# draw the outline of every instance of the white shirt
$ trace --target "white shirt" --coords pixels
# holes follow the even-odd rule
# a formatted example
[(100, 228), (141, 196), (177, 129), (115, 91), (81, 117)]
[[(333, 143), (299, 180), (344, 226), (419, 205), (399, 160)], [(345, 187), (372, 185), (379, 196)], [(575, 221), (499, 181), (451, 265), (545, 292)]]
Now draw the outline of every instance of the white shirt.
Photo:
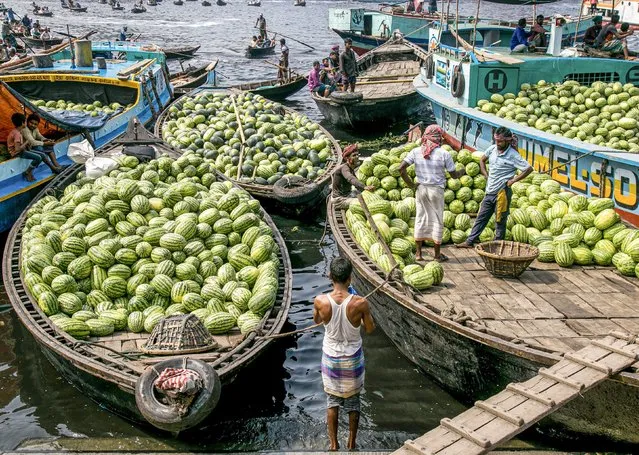
[(447, 151), (440, 147), (435, 148), (429, 156), (429, 159), (425, 159), (420, 146), (415, 148), (405, 157), (403, 161), (410, 165), (415, 163), (415, 172), (418, 184), (432, 185), (439, 186), (443, 188), (446, 184), (446, 178), (445, 171), (453, 172), (456, 168), (451, 156)]

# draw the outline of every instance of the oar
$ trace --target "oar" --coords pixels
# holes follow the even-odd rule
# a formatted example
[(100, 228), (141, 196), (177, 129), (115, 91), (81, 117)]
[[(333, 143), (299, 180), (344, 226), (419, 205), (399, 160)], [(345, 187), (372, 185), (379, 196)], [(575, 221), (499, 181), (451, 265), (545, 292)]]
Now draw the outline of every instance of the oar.
[(66, 32), (62, 32), (56, 31), (54, 29), (53, 33), (59, 34), (63, 36), (76, 39), (77, 37), (73, 35), (65, 33)]
[(36, 54), (36, 53), (23, 38), (24, 37), (16, 37), (19, 38), (26, 47), (27, 48), (34, 54)]
[(276, 33), (274, 34), (279, 35), (285, 38), (287, 38), (294, 41), (299, 43), (313, 50), (316, 50), (316, 48), (307, 44), (296, 39), (283, 34), (278, 32), (274, 32), (273, 30), (270, 30), (271, 33)]

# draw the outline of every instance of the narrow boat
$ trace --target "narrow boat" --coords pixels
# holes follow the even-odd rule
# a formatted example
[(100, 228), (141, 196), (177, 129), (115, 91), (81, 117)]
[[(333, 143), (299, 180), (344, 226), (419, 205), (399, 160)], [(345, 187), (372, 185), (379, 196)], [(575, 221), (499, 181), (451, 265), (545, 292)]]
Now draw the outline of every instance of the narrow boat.
[(261, 0), (252, 0), (247, 3), (248, 6), (259, 7), (261, 6)]
[(184, 4), (183, 0), (175, 0), (173, 3), (174, 5), (181, 6)]
[(39, 10), (33, 10), (33, 15), (38, 16), (47, 17), (51, 17), (53, 16), (53, 12), (47, 9), (48, 10), (37, 9)]
[(228, 3), (222, 0), (217, 0), (216, 3), (219, 6), (226, 6), (227, 4)]
[(302, 7), (306, 6), (306, 1), (304, 0), (295, 0), (294, 5), (295, 6), (302, 6)]
[[(31, 56), (26, 56), (25, 56), (16, 61), (8, 61), (0, 64), (0, 74), (4, 72), (13, 71), (23, 67), (32, 65), (32, 60)], [(50, 49), (46, 50), (42, 50), (41, 54), (42, 53), (48, 55), (54, 55), (58, 52), (60, 52), (68, 48), (70, 44), (68, 39), (60, 44), (55, 46)], [(70, 41), (73, 43), (79, 39), (87, 39), (92, 36), (96, 32), (90, 32), (80, 37)]]
[(147, 5), (150, 6), (157, 6), (157, 1), (155, 0), (147, 0)]
[(200, 44), (195, 46), (186, 46), (171, 48), (163, 48), (167, 60), (180, 59), (186, 59), (194, 57), (195, 53), (201, 48)]
[[(87, 139), (98, 148), (125, 132), (129, 118), (137, 117), (145, 124), (155, 120), (156, 116), (169, 104), (172, 96), (170, 84), (164, 70), (165, 61), (162, 51), (127, 51), (127, 47), (114, 45), (113, 50), (118, 49), (118, 59), (107, 61), (106, 69), (98, 69), (98, 63), (93, 61), (93, 70), (87, 73), (87, 68), (72, 66), (71, 55), (68, 46), (49, 54), (54, 63), (52, 68), (34, 68), (30, 58), (9, 67), (10, 71), (0, 74), (1, 89), (3, 94), (0, 110), (9, 123), (11, 114), (19, 110), (28, 113), (37, 113), (42, 119), (41, 132), (55, 141), (54, 150), (61, 163), (68, 162), (67, 151), (70, 144)], [(36, 181), (28, 182), (21, 176), (30, 163), (27, 159), (14, 158), (0, 163), (0, 232), (8, 230), (17, 218), (19, 213), (53, 176), (47, 166), (39, 166), (34, 173)]]
[(212, 5), (209, 1), (205, 0), (201, 2), (202, 6), (203, 6), (207, 7)]
[[(317, 208), (318, 205), (323, 203), (330, 190), (330, 186), (333, 173), (341, 163), (341, 149), (338, 143), (329, 132), (318, 124), (315, 129), (322, 132), (330, 143), (329, 155), (323, 172), (308, 178), (301, 178), (295, 174), (285, 175), (273, 184), (262, 178), (256, 177), (257, 166), (243, 167), (238, 181), (237, 175), (232, 176), (232, 180), (262, 202), (267, 209), (295, 216), (299, 216)], [(219, 96), (237, 95), (243, 93), (235, 89), (201, 87), (174, 101), (164, 112), (156, 123), (155, 132), (157, 136), (163, 137), (163, 130), (165, 123), (169, 121), (169, 115), (176, 110), (181, 110), (186, 98), (211, 94)], [(278, 104), (276, 111), (280, 113), (297, 115), (293, 110)]]
[(307, 77), (300, 75), (295, 75), (297, 76), (281, 84), (279, 80), (273, 80), (258, 82), (253, 82), (235, 85), (233, 88), (240, 90), (259, 94), (269, 99), (278, 101), (284, 99), (300, 90), (308, 84)]
[(120, 6), (116, 5), (113, 5), (112, 8), (112, 10), (117, 11), (121, 11), (125, 9), (123, 6), (119, 5)]
[(74, 12), (80, 13), (83, 12), (87, 12), (88, 7), (69, 7), (69, 11)]
[(197, 67), (190, 67), (180, 72), (170, 75), (170, 80), (174, 91), (174, 95), (177, 96), (187, 93), (203, 85), (207, 85), (216, 86), (216, 75), (215, 71), (218, 61), (214, 61)]
[(109, 2), (106, 0), (99, 0), (98, 3), (101, 4), (106, 4)]
[[(397, 30), (406, 35), (407, 40), (429, 50), (430, 31), (435, 29), (439, 33), (440, 28), (439, 24), (442, 19), (441, 13), (430, 14), (426, 13), (406, 13), (382, 6), (382, 10), (372, 10), (361, 8), (329, 8), (329, 27), (343, 39), (349, 38), (353, 39), (353, 49), (360, 55), (386, 42), (391, 37), (391, 32)], [(465, 39), (470, 42), (474, 37), (476, 45), (487, 47), (500, 43), (509, 43), (517, 23), (498, 19), (482, 18), (477, 22), (474, 17), (460, 17), (458, 22), (454, 15), (445, 15), (446, 22), (441, 33), (441, 42), (448, 45), (456, 45), (456, 38), (449, 32), (454, 28)], [(588, 27), (593, 25), (592, 16), (585, 15), (580, 18), (566, 17), (566, 23), (562, 37), (564, 44), (572, 44), (575, 36), (582, 37)], [(529, 26), (535, 22), (531, 16), (528, 20)], [(547, 18), (545, 23), (550, 25), (551, 19)]]
[(355, 93), (336, 91), (326, 98), (313, 91), (312, 97), (324, 117), (333, 124), (345, 128), (356, 130), (376, 125), (387, 127), (411, 117), (423, 109), (423, 103), (412, 83), (415, 76), (419, 74), (420, 68), (427, 58), (427, 54), (419, 47), (405, 40), (401, 35), (364, 55), (357, 60), (358, 74)]
[(69, 6), (65, 0), (61, 0), (61, 7), (64, 9), (69, 9)]
[(47, 40), (37, 38), (27, 37), (26, 36), (21, 38), (26, 44), (32, 47), (39, 48), (49, 49), (54, 46), (61, 44), (63, 41), (63, 39), (57, 38), (45, 39)]
[(273, 38), (270, 45), (264, 47), (252, 46), (248, 46), (246, 50), (246, 56), (249, 58), (258, 58), (275, 53), (276, 42)]
[[(148, 407), (152, 407), (151, 416), (157, 416), (163, 406), (144, 395), (142, 389), (148, 376), (156, 368), (162, 368), (162, 364), (173, 361), (177, 367), (193, 364), (183, 355), (167, 355), (159, 356), (151, 354), (132, 356), (126, 352), (143, 350), (150, 337), (149, 333), (117, 332), (107, 338), (92, 337), (87, 344), (70, 336), (58, 328), (42, 310), (28, 289), (20, 265), (20, 253), (23, 246), (22, 230), (27, 216), (26, 209), (9, 234), (3, 266), (3, 275), (11, 303), (22, 323), (32, 335), (44, 354), (57, 370), (83, 394), (93, 399), (98, 405), (135, 422), (145, 423), (149, 416)], [(214, 370), (213, 377), (203, 377), (204, 382), (218, 379), (225, 394), (229, 385), (241, 374), (247, 374), (252, 363), (268, 350), (273, 341), (268, 337), (279, 333), (287, 319), (292, 297), (292, 270), (286, 245), (277, 227), (266, 212), (260, 208), (262, 218), (269, 228), (277, 248), (279, 263), (277, 282), (278, 287), (274, 305), (266, 311), (258, 327), (260, 333), (253, 331), (244, 335), (236, 328), (223, 335), (213, 335), (210, 347), (188, 355), (188, 359), (196, 359)], [(174, 157), (179, 155), (175, 150), (140, 128), (130, 127), (124, 137), (98, 151), (97, 156), (120, 156), (127, 148), (144, 149), (157, 157), (164, 154)], [(175, 418), (169, 426), (175, 431), (183, 430), (197, 423), (193, 421), (194, 412), (198, 414), (198, 422), (213, 410), (214, 405), (207, 408), (198, 397), (182, 418)], [(68, 169), (39, 194), (38, 200), (50, 194), (61, 194), (64, 189), (77, 181), (75, 176), (84, 169), (81, 164)], [(227, 182), (224, 177), (217, 173), (217, 182)], [(122, 354), (114, 361), (113, 350)], [(151, 423), (167, 429), (151, 419)]]
[(142, 5), (140, 3), (139, 5), (135, 5), (131, 10), (131, 13), (137, 14), (144, 13), (148, 10)]

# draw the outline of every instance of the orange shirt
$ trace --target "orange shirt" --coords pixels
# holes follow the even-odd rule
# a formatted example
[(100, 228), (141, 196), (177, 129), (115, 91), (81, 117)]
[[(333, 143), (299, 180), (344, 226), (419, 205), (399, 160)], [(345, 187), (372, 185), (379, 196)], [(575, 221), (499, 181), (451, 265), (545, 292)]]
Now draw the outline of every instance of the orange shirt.
[(7, 140), (7, 144), (8, 150), (11, 156), (16, 156), (19, 152), (16, 151), (16, 148), (20, 148), (23, 143), (23, 138), (19, 129), (15, 128), (9, 133)]

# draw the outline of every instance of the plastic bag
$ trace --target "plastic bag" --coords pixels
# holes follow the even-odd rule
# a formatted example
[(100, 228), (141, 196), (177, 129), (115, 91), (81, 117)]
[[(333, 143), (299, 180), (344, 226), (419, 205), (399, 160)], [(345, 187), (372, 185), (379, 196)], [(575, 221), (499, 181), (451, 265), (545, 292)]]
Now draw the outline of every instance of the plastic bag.
[(118, 167), (118, 163), (114, 160), (110, 158), (100, 157), (92, 157), (87, 160), (85, 164), (85, 173), (87, 177), (91, 178), (96, 179), (110, 172)]
[(68, 150), (67, 154), (70, 159), (76, 163), (83, 164), (81, 163), (86, 163), (89, 159), (94, 157), (94, 150), (89, 141), (85, 139), (83, 141), (70, 144)]

